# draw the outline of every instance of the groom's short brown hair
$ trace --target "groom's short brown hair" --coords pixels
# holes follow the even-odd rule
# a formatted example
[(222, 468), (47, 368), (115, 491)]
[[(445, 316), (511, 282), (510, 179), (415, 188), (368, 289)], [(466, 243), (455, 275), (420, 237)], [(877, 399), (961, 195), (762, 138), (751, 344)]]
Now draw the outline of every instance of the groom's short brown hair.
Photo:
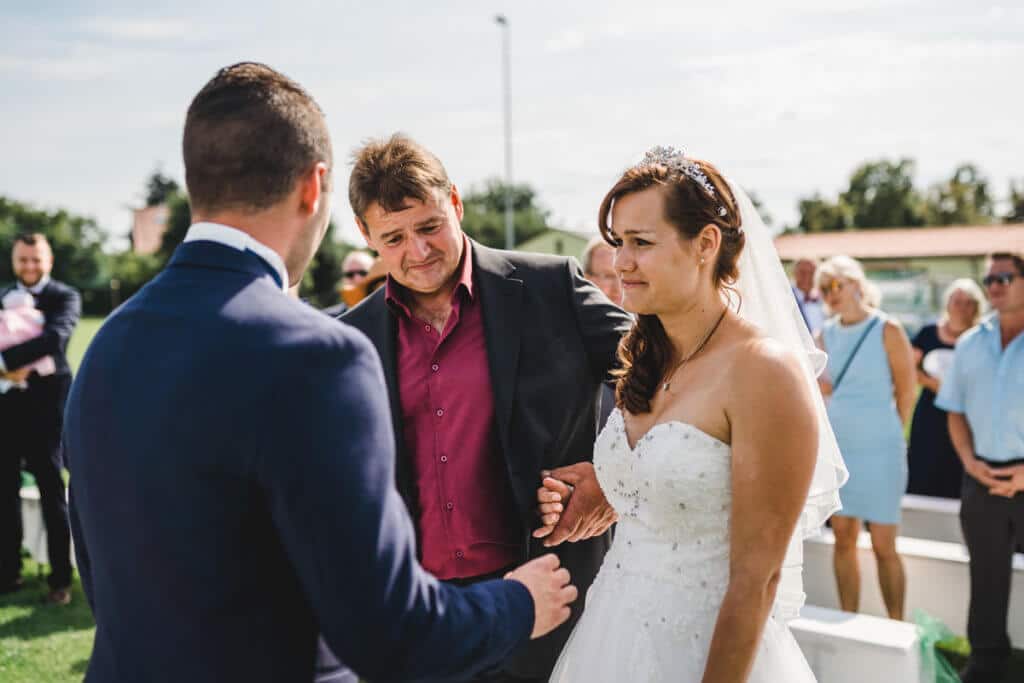
[[(272, 207), (292, 191), (298, 178), (320, 161), (332, 166), (331, 142), (322, 111), (310, 95), (297, 83), (266, 65), (245, 62), (223, 68), (197, 93), (188, 110), (183, 138), (186, 183), (193, 210), (214, 211), (225, 209), (258, 210)], [(326, 191), (330, 182), (328, 174), (324, 181)]]
[(404, 209), (406, 200), (413, 198), (426, 203), (438, 189), (446, 194), (451, 190), (452, 184), (442, 163), (436, 156), (424, 147), (404, 134), (396, 133), (386, 140), (376, 139), (369, 140), (351, 154), (354, 164), (349, 183), (349, 200), (355, 215), (363, 220), (367, 209), (376, 201), (387, 213)]

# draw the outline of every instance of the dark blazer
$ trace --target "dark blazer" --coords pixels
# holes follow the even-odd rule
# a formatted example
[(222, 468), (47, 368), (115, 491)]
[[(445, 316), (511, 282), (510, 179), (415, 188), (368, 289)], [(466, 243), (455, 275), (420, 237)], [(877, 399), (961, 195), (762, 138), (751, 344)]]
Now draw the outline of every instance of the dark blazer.
[[(81, 298), (77, 290), (61, 282), (51, 279), (39, 294), (34, 294), (37, 309), (45, 315), (45, 321), (42, 334), (35, 338), (7, 349), (1, 353), (5, 367), (9, 370), (14, 370), (47, 356), (52, 356), (55, 362), (56, 376), (70, 376), (71, 371), (66, 358), (67, 345), (81, 314)], [(16, 287), (12, 285), (0, 290), (0, 299)]]
[[(541, 470), (592, 460), (600, 385), (614, 365), (617, 346), (632, 320), (583, 277), (579, 264), (569, 258), (494, 250), (473, 242), (472, 248), (474, 287), (479, 290), (500, 445), (522, 522), (526, 559), (550, 551), (529, 536), (537, 525), (536, 496)], [(379, 289), (341, 318), (365, 333), (380, 353), (390, 397), (395, 438), (398, 445), (397, 474), (398, 488), (413, 514), (418, 510), (410, 459), (404, 451), (396, 365), (397, 321), (385, 301), (385, 288)], [(610, 542), (607, 535), (587, 541), (563, 544), (556, 551), (581, 592), (570, 621), (545, 638), (533, 641), (504, 666), (516, 675), (535, 677), (549, 674), (583, 606), (583, 595), (595, 576)]]
[(527, 639), (533, 624), (533, 602), (522, 583), (498, 580), (463, 590), (435, 581), (416, 562), (413, 527), (394, 485), (394, 449), (385, 387), (378, 359), (364, 335), (281, 293), (270, 267), (260, 257), (206, 240), (180, 245), (166, 270), (110, 316), (90, 347), (70, 392), (65, 427), (66, 447), (74, 472), (70, 498), (78, 567), (98, 626), (87, 681), (269, 682), (313, 680), (318, 631), (334, 652), (363, 677), (375, 680), (465, 677), (492, 666)]

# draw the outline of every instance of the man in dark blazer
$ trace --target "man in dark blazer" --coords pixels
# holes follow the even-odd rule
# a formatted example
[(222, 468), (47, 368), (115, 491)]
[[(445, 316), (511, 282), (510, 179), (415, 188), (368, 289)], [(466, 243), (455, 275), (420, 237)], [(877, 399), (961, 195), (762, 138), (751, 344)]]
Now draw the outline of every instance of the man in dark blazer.
[[(394, 447), (384, 383), (378, 359), (364, 336), (284, 293), (298, 282), (325, 233), (330, 213), (331, 146), (325, 121), (317, 105), (297, 84), (264, 65), (245, 63), (223, 69), (196, 95), (187, 114), (183, 144), (186, 179), (195, 223), (163, 272), (110, 317), (89, 348), (69, 397), (64, 438), (72, 469), (71, 510), (79, 569), (98, 626), (86, 681), (312, 682), (319, 635), (360, 676), (373, 680), (463, 678), (502, 659), (511, 649), (565, 621), (576, 592), (552, 555), (514, 570), (508, 579), (455, 589), (429, 576), (416, 561), (412, 524), (394, 487)], [(353, 678), (342, 670), (329, 680)]]
[[(536, 502), (543, 471), (570, 466), (577, 486), (566, 510), (571, 528), (557, 530), (560, 537), (578, 542), (559, 545), (557, 552), (583, 594), (596, 574), (609, 544), (606, 532), (615, 516), (601, 493), (591, 466), (600, 386), (615, 362), (617, 346), (631, 319), (588, 281), (572, 259), (494, 250), (470, 241), (461, 231), (462, 202), (438, 158), (411, 139), (400, 135), (373, 142), (356, 152), (348, 195), (364, 238), (388, 267), (388, 283), (341, 318), (368, 335), (383, 361), (398, 451), (397, 484), (416, 522), (422, 563), (437, 576), (459, 585), (483, 581), (544, 550), (530, 532), (539, 525)], [(576, 602), (573, 619), (551, 635), (528, 646), (481, 681), (546, 681), (582, 606)]]
[[(50, 277), (53, 264), (52, 249), (43, 234), (25, 234), (17, 236), (11, 256), (17, 283), (0, 294), (0, 299), (14, 288), (31, 293), (37, 309), (44, 314), (43, 333), (35, 338), (0, 352), (0, 377), (27, 382), (27, 390), (12, 389), (0, 396), (0, 429), (5, 441), (0, 456), (0, 594), (17, 590), (22, 586), (20, 551), (23, 539), (20, 493), (22, 464), (34, 476), (39, 491), (50, 565), (48, 602), (64, 606), (70, 602), (72, 576), (70, 536), (60, 449), (60, 438), (64, 406), (71, 380), (71, 371), (66, 358), (67, 344), (81, 315), (81, 297), (75, 289)], [(40, 376), (27, 366), (45, 357), (52, 357), (55, 367), (55, 374)]]

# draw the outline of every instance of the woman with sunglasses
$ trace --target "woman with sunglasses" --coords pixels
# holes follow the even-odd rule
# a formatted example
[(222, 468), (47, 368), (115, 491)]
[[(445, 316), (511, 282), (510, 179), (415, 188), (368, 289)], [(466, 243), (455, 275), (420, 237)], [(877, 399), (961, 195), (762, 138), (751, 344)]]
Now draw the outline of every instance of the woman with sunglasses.
[(862, 522), (868, 522), (883, 600), (890, 618), (903, 619), (906, 577), (895, 544), (901, 516), (900, 503), (907, 484), (907, 462), (903, 426), (910, 418), (914, 405), (916, 379), (911, 345), (900, 323), (878, 310), (880, 295), (876, 287), (868, 281), (860, 264), (852, 258), (836, 255), (820, 265), (816, 282), (833, 317), (826, 321), (818, 341), (828, 354), (827, 379), (820, 382), (828, 401), (828, 414), (851, 477), (840, 493), (843, 509), (830, 519), (835, 538), (834, 563), (841, 608), (851, 612), (859, 611), (860, 577), (856, 546)]
[(975, 281), (963, 277), (950, 284), (944, 295), (943, 314), (939, 322), (923, 326), (911, 341), (916, 364), (916, 372), (921, 391), (913, 414), (908, 453), (909, 473), (908, 494), (959, 499), (963, 475), (963, 467), (950, 439), (946, 412), (934, 404), (942, 379), (952, 363), (955, 343), (961, 334), (978, 323), (987, 310), (984, 294)]

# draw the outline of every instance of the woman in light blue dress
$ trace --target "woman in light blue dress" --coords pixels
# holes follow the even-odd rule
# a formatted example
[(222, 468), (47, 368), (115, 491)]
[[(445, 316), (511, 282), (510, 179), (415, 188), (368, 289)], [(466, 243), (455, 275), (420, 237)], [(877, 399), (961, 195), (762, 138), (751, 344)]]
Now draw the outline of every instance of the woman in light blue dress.
[(816, 278), (832, 317), (824, 324), (819, 341), (828, 354), (827, 378), (821, 381), (823, 391), (828, 398), (828, 414), (850, 476), (841, 492), (842, 510), (830, 520), (835, 537), (834, 564), (841, 608), (855, 613), (859, 609), (860, 575), (857, 557), (857, 543), (862, 521), (868, 522), (883, 599), (890, 618), (903, 619), (905, 580), (902, 563), (895, 546), (900, 520), (900, 500), (906, 489), (908, 472), (903, 427), (913, 412), (916, 379), (911, 345), (901, 325), (878, 310), (878, 290), (867, 280), (859, 263), (849, 257), (837, 256), (820, 265)]

